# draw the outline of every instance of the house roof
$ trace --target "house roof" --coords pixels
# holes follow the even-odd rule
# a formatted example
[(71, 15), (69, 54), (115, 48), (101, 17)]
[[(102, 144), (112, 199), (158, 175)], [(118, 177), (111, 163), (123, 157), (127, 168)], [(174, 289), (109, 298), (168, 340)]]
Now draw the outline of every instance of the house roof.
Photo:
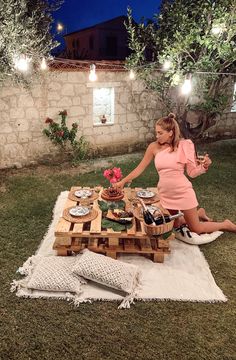
[(100, 23), (95, 24), (95, 25), (78, 30), (67, 34), (63, 36), (64, 38), (73, 34), (79, 33), (85, 31), (98, 27), (103, 27), (101, 26), (107, 25), (114, 22), (114, 20), (119, 20), (117, 19), (123, 20), (123, 23), (126, 19), (127, 21), (127, 16), (123, 15), (116, 17)]
[(56, 59), (51, 60), (49, 64), (49, 68), (52, 70), (69, 71), (89, 71), (90, 67), (91, 64), (95, 64), (96, 68), (96, 71), (101, 71), (122, 72), (127, 71), (125, 67), (125, 61), (113, 60), (103, 60), (99, 61), (91, 60), (77, 60), (58, 58), (54, 58)]

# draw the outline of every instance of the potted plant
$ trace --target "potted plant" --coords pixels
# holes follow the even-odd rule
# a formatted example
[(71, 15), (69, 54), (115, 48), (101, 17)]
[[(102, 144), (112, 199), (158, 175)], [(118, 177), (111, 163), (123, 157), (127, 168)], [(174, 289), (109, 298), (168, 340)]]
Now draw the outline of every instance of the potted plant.
[(101, 123), (104, 124), (106, 123), (107, 119), (105, 115), (102, 115), (100, 119), (101, 119)]

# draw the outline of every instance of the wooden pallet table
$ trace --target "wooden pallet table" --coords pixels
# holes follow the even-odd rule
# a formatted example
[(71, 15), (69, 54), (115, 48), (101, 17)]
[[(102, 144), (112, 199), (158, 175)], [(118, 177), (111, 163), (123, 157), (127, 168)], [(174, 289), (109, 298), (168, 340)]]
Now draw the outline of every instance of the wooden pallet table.
[[(92, 207), (98, 212), (98, 216), (94, 220), (84, 223), (73, 223), (61, 217), (58, 222), (55, 229), (55, 240), (52, 248), (57, 251), (57, 255), (64, 256), (70, 255), (78, 252), (85, 248), (98, 253), (101, 253), (116, 259), (118, 254), (124, 253), (135, 254), (139, 254), (151, 257), (154, 262), (164, 262), (164, 256), (170, 252), (170, 242), (174, 237), (172, 233), (167, 239), (163, 239), (162, 235), (150, 237), (145, 233), (143, 222), (133, 217), (132, 227), (124, 231), (114, 231), (110, 229), (103, 230), (101, 226), (102, 214), (98, 204), (98, 199), (102, 200), (101, 199), (101, 193), (103, 189), (101, 188), (98, 198), (92, 202)], [(124, 188), (124, 200), (126, 204), (126, 210), (130, 210), (131, 206), (129, 199), (135, 196), (135, 191), (138, 189)], [(79, 199), (77, 202), (68, 198), (63, 209), (65, 209), (79, 204)], [(79, 187), (72, 187), (71, 192), (81, 188)], [(151, 191), (156, 191), (156, 188), (150, 188)]]

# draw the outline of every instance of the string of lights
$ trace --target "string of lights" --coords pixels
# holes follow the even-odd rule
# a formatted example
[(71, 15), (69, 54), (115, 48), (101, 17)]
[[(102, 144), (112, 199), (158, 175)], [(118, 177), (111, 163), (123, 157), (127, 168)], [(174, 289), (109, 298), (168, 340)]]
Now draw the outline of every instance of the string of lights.
[[(160, 64), (157, 62), (146, 63), (141, 65), (132, 67), (131, 69), (127, 69), (124, 61), (99, 61), (91, 62), (91, 60), (79, 60), (56, 58), (48, 61), (48, 64), (45, 58), (43, 58), (40, 64), (40, 68), (43, 72), (49, 68), (52, 69), (68, 69), (89, 70), (89, 81), (94, 82), (98, 79), (97, 75), (96, 70), (101, 71), (109, 70), (110, 71), (129, 71), (129, 76), (130, 80), (135, 80), (137, 71), (142, 68), (152, 67), (153, 71), (165, 73), (171, 68), (172, 64), (170, 59), (167, 59), (164, 63), (162, 68), (159, 68)], [(193, 75), (197, 74), (202, 75), (217, 75), (236, 76), (236, 73), (226, 72), (195, 71), (192, 72), (185, 75), (184, 81), (181, 87), (181, 92), (183, 95), (187, 95), (191, 92), (192, 88), (191, 80)], [(22, 72), (26, 72), (28, 70), (31, 59), (26, 56), (19, 56), (14, 59), (14, 65), (17, 70)]]

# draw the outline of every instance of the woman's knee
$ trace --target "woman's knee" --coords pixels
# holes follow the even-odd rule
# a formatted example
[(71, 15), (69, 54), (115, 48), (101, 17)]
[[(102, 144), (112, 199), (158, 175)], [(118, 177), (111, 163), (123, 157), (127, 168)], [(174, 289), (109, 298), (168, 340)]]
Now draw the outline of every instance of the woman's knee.
[(188, 224), (190, 231), (191, 231), (197, 234), (201, 234), (203, 231), (201, 224)]

